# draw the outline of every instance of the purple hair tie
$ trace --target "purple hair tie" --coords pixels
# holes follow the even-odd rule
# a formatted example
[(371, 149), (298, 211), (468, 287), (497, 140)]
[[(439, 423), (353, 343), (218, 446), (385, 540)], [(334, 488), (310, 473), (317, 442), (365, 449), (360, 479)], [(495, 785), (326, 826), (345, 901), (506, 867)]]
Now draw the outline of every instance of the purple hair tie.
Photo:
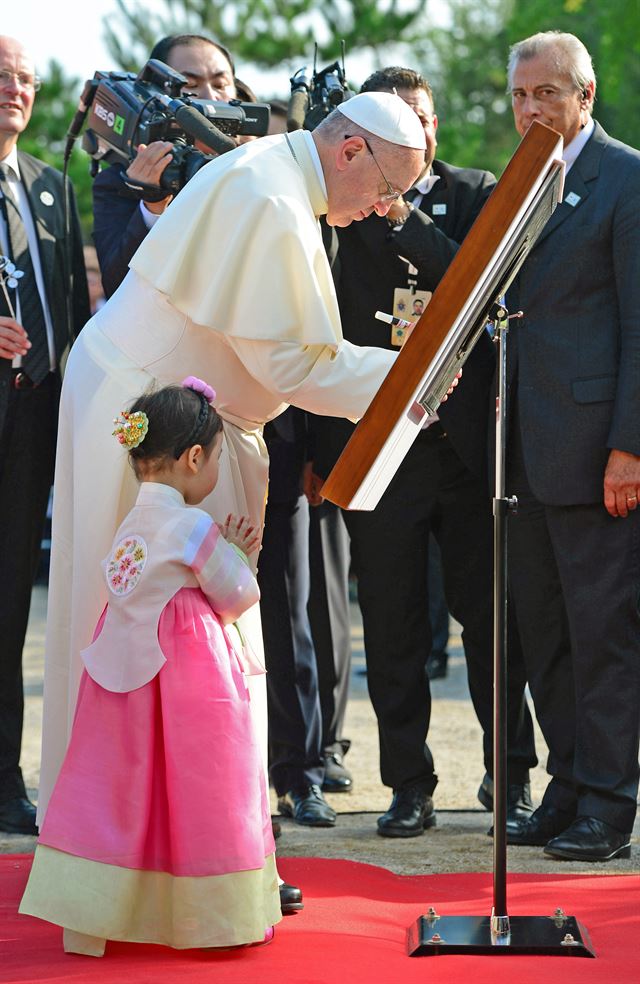
[(189, 388), (205, 397), (210, 406), (214, 406), (214, 401), (216, 397), (216, 393), (214, 389), (204, 381), (194, 376), (188, 376), (181, 383), (182, 387)]

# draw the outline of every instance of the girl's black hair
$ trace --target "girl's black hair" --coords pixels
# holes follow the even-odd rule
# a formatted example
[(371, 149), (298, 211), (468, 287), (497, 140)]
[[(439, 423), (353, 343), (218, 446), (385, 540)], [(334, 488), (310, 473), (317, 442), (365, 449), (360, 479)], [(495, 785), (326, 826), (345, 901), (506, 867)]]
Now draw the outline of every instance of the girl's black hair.
[(210, 406), (204, 395), (190, 388), (171, 384), (158, 390), (144, 394), (135, 400), (129, 408), (130, 412), (144, 411), (148, 419), (148, 431), (142, 443), (129, 451), (134, 469), (138, 475), (137, 463), (146, 462), (160, 464), (167, 459), (178, 460), (186, 449), (200, 443), (208, 455), (218, 432), (222, 432), (223, 422), (214, 407)]

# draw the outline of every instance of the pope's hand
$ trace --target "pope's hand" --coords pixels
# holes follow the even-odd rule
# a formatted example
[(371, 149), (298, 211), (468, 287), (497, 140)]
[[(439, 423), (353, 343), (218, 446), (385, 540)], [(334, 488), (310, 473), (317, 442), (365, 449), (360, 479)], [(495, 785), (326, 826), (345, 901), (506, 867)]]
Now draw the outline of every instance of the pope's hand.
[(447, 401), (448, 397), (452, 394), (455, 388), (457, 387), (462, 375), (462, 368), (458, 372), (446, 394), (443, 398), (441, 402), (443, 403)]

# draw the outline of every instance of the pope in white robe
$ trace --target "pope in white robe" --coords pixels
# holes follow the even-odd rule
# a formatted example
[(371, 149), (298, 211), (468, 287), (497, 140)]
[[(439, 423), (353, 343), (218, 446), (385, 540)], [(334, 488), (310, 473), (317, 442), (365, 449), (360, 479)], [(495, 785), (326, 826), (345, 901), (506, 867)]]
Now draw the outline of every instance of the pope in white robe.
[[(111, 435), (113, 418), (145, 390), (195, 374), (205, 378), (217, 391), (216, 407), (225, 422), (219, 484), (202, 506), (220, 523), (229, 512), (261, 523), (267, 491), (268, 460), (261, 427), (291, 403), (314, 413), (361, 418), (391, 366), (396, 354), (379, 348), (357, 347), (343, 340), (336, 296), (317, 218), (328, 212), (328, 222), (342, 225), (375, 211), (385, 215), (393, 195), (409, 188), (423, 164), (424, 135), (416, 115), (398, 97), (385, 93), (369, 93), (351, 98), (338, 109), (342, 131), (337, 139), (327, 120), (312, 134), (304, 131), (256, 140), (206, 165), (191, 179), (141, 245), (120, 288), (86, 326), (71, 350), (62, 391), (55, 485), (45, 662), (43, 739), (38, 818), (41, 822), (68, 743), (82, 668), (79, 652), (87, 645), (107, 597), (100, 561), (108, 551), (115, 530), (134, 503), (138, 489), (125, 452)], [(266, 692), (264, 676), (254, 676), (252, 702), (266, 757)], [(243, 615), (242, 628), (260, 658), (261, 634), (258, 606)], [(396, 183), (393, 189), (380, 166), (380, 155)], [(363, 130), (377, 141), (374, 159), (370, 140), (358, 135)]]

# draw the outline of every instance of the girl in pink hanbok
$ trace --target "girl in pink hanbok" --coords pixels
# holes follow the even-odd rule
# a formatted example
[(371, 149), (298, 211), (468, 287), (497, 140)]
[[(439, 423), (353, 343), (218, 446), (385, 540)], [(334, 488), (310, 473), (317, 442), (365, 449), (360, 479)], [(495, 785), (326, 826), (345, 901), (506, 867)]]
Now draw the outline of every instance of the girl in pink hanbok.
[(281, 915), (271, 824), (260, 751), (253, 729), (245, 674), (264, 671), (244, 648), (233, 621), (258, 600), (259, 591), (245, 556), (258, 548), (259, 535), (246, 518), (229, 516), (220, 527), (202, 510), (189, 507), (202, 501), (216, 485), (223, 424), (211, 403), (216, 396), (208, 385), (190, 376), (181, 386), (169, 386), (141, 397), (116, 422), (115, 436), (126, 447), (141, 487), (135, 506), (123, 522), (103, 566), (110, 597), (90, 645), (82, 653), (84, 668), (70, 744), (46, 815), (20, 911), (62, 925), (65, 951), (101, 956), (108, 940), (156, 943), (178, 948), (233, 946), (268, 941)]

